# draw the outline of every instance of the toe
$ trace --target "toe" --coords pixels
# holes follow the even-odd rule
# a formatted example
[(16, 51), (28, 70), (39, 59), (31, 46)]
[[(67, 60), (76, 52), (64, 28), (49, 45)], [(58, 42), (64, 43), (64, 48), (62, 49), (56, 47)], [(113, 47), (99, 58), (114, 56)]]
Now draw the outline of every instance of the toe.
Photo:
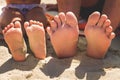
[(97, 24), (97, 27), (102, 27), (107, 18), (107, 17), (104, 13), (100, 18)]
[(58, 15), (57, 14), (54, 18), (54, 19), (57, 24), (58, 29), (60, 26), (61, 28), (61, 21)]
[(112, 26), (110, 26), (106, 28), (106, 34), (111, 41), (115, 36), (115, 33), (111, 31), (113, 31), (113, 30)]
[(36, 21), (36, 24), (39, 25), (41, 23), (38, 21)]
[(15, 24), (11, 23), (10, 24), (6, 26), (2, 32), (3, 32), (4, 35), (10, 28), (14, 27), (14, 25)]
[(57, 23), (53, 20), (51, 21), (50, 22), (50, 23), (52, 31), (55, 31), (57, 28)]
[(29, 28), (29, 22), (26, 21), (24, 24), (24, 25), (25, 31), (28, 26)]
[(34, 20), (33, 19), (33, 24), (36, 24), (38, 22)]
[(8, 24), (6, 28), (5, 26), (5, 29), (6, 31), (15, 26), (13, 25), (15, 24), (11, 23), (9, 25)]
[(51, 29), (51, 27), (47, 27), (47, 30), (46, 28), (48, 35), (49, 33), (50, 38), (53, 32)]
[(7, 27), (5, 27), (2, 31), (3, 35), (4, 34), (7, 32), (8, 28), (9, 27), (11, 26), (7, 25)]
[(17, 28), (21, 28), (21, 24), (18, 20), (17, 22), (16, 20), (15, 25), (14, 27)]
[(109, 36), (112, 31), (112, 26), (107, 26), (105, 30), (106, 35)]
[(33, 22), (35, 21), (31, 20), (29, 21), (29, 25), (31, 25), (35, 23)]
[(60, 14), (59, 12), (60, 21), (61, 19), (62, 24), (65, 23), (66, 19), (65, 15), (62, 11)]
[(110, 38), (111, 40), (115, 38), (115, 33), (113, 32), (111, 32), (109, 36), (109, 40)]
[(70, 25), (72, 27), (78, 27), (77, 24), (78, 26), (78, 22), (76, 16), (71, 12), (67, 12), (66, 15), (66, 24)]
[(36, 25), (40, 25), (38, 26), (43, 27), (43, 23), (42, 23), (38, 21), (34, 21), (35, 26)]
[(42, 27), (44, 27), (43, 24), (43, 23), (38, 22), (38, 25)]
[(103, 25), (103, 29), (104, 29), (109, 26), (110, 26), (111, 22), (108, 18), (104, 23)]
[(95, 26), (97, 23), (100, 17), (100, 13), (96, 11), (97, 12), (94, 12), (89, 16), (88, 21), (86, 25), (86, 27)]
[(7, 27), (9, 26), (10, 27), (14, 27), (14, 23), (10, 23)]

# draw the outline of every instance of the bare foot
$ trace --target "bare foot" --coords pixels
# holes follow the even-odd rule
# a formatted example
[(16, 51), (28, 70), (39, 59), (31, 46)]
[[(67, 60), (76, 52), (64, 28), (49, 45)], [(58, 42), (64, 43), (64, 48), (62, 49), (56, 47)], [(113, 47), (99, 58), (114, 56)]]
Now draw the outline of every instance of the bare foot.
[(86, 25), (85, 30), (84, 32), (88, 43), (87, 48), (87, 55), (95, 58), (104, 58), (105, 55), (110, 45), (112, 40), (115, 36), (116, 35), (112, 32), (112, 28), (110, 24), (111, 24), (110, 20), (109, 20), (105, 14), (104, 14), (100, 16), (100, 13), (99, 12), (95, 12), (93, 13), (89, 16), (88, 21)]
[(25, 55), (27, 51), (26, 45), (24, 40), (23, 37), (22, 30), (21, 29), (21, 25), (19, 21), (17, 21), (13, 24), (14, 23), (11, 23), (6, 27), (5, 28), (3, 31), (4, 38), (8, 46), (9, 47), (13, 57), (16, 61), (21, 61), (25, 60)]
[(79, 32), (77, 19), (73, 13), (71, 12), (67, 12), (66, 15), (63, 13), (59, 13), (59, 15), (54, 17), (54, 20), (50, 22), (51, 26), (52, 27), (47, 27), (47, 31), (50, 37), (52, 45), (53, 45), (53, 47), (55, 50), (58, 57), (61, 58), (73, 56), (75, 55), (77, 47), (78, 37)]
[(46, 56), (46, 44), (45, 33), (44, 29), (43, 24), (37, 21), (32, 21), (32, 20), (29, 22), (25, 22), (24, 26), (28, 36), (31, 50), (32, 50), (35, 55), (35, 57), (39, 58), (40, 59), (44, 59)]

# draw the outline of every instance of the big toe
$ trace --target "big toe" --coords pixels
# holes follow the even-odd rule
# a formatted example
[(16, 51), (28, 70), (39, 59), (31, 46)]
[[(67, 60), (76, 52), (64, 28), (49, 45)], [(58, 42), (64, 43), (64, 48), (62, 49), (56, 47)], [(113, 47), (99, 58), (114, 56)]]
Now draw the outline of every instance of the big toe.
[(88, 21), (86, 25), (88, 26), (92, 26), (96, 25), (99, 20), (100, 16), (100, 13), (96, 11), (97, 12), (94, 12), (89, 16)]
[(21, 24), (18, 20), (17, 22), (16, 20), (15, 25), (14, 27), (17, 28), (21, 28)]
[(26, 21), (24, 24), (25, 31), (26, 30), (28, 26), (29, 28), (30, 23), (29, 25), (29, 22)]
[(77, 27), (78, 23), (76, 16), (71, 12), (67, 12), (66, 15), (66, 23), (72, 27)]

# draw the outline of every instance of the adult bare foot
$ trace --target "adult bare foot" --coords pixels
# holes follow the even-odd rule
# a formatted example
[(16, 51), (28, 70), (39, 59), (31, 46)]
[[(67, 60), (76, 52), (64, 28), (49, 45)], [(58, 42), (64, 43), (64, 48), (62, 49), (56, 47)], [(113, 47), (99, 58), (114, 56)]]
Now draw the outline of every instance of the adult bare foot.
[(104, 14), (100, 16), (100, 13), (99, 12), (95, 12), (93, 13), (89, 16), (88, 21), (86, 25), (85, 30), (84, 32), (88, 43), (87, 48), (87, 55), (92, 57), (95, 58), (104, 58), (105, 55), (110, 45), (112, 40), (115, 36), (115, 35), (112, 31), (111, 22), (107, 17), (105, 14)]
[(32, 21), (28, 22), (25, 22), (24, 25), (25, 29), (27, 33), (30, 45), (31, 50), (32, 50), (35, 55), (35, 57), (39, 58), (40, 59), (44, 59), (46, 56), (46, 46), (45, 31), (43, 25), (43, 24), (37, 21), (30, 20)]
[(76, 52), (77, 47), (78, 37), (79, 32), (77, 19), (73, 13), (71, 12), (67, 12), (66, 15), (63, 13), (59, 13), (59, 15), (55, 16), (53, 21), (50, 22), (51, 26), (52, 27), (47, 27), (47, 31), (50, 37), (52, 45), (53, 45), (53, 49), (54, 48), (56, 53), (59, 58), (62, 58), (74, 56)]
[(22, 30), (21, 29), (21, 25), (19, 21), (14, 22), (16, 23), (11, 23), (6, 27), (5, 28), (3, 31), (4, 38), (7, 44), (10, 49), (11, 53), (13, 57), (16, 61), (21, 61), (25, 60), (25, 55), (27, 51), (26, 45), (24, 40), (23, 37)]

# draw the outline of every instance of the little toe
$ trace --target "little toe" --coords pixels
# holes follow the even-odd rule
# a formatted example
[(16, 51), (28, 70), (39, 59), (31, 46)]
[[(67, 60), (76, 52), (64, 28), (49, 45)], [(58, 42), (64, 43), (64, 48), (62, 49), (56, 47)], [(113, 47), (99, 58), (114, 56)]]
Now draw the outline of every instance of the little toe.
[(111, 40), (115, 38), (115, 33), (113, 32), (111, 32), (109, 36), (110, 41)]
[(66, 24), (67, 24), (72, 27), (76, 27), (74, 28), (78, 27), (77, 24), (78, 26), (78, 22), (76, 16), (71, 12), (67, 12), (66, 15)]
[(97, 27), (102, 27), (107, 18), (107, 17), (104, 13), (100, 18), (97, 24)]

